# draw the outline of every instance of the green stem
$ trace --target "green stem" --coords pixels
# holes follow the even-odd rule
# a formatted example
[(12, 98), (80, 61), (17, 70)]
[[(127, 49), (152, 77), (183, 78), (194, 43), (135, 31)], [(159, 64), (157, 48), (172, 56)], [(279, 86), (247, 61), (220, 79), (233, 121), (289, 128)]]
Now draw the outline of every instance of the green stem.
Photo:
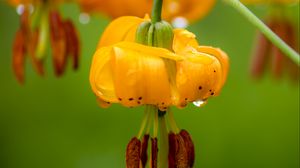
[(152, 10), (152, 16), (151, 14), (152, 23), (155, 23), (161, 21), (161, 16), (162, 6), (163, 0), (154, 0)]
[(287, 56), (292, 60), (299, 66), (300, 66), (300, 57), (298, 53), (289, 46), (281, 39), (271, 30), (257, 17), (246, 7), (238, 0), (224, 0), (226, 3), (230, 5), (238, 11), (245, 17), (255, 26), (276, 46)]
[(158, 168), (167, 168), (168, 166), (168, 152), (169, 150), (168, 145), (169, 147), (168, 140), (168, 133), (167, 126), (165, 118), (165, 115), (161, 115), (160, 117), (159, 115), (159, 120), (160, 138), (159, 143), (158, 164)]

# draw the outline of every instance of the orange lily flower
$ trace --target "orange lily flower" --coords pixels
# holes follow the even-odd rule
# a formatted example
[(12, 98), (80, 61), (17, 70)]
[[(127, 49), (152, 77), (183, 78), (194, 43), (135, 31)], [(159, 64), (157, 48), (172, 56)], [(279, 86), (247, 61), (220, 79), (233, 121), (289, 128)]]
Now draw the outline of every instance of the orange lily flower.
[[(179, 107), (184, 107), (189, 102), (206, 99), (212, 96), (218, 95), (225, 82), (228, 69), (228, 62), (227, 55), (219, 49), (207, 46), (199, 46), (195, 39), (195, 35), (183, 29), (174, 29), (173, 51), (162, 48), (148, 46), (140, 44), (134, 42), (136, 30), (139, 24), (146, 20), (137, 17), (125, 16), (115, 20), (108, 26), (103, 34), (93, 59), (90, 74), (90, 83), (94, 92), (102, 102), (113, 103), (120, 103), (125, 106), (132, 107), (145, 104), (158, 105), (162, 111), (172, 105)], [(170, 70), (165, 65), (164, 59), (172, 60), (176, 65), (174, 72), (169, 73)], [(169, 78), (175, 81), (175, 83), (170, 83)], [(156, 82), (157, 78), (161, 81)]]
[[(116, 18), (121, 16), (128, 15), (136, 16), (141, 17), (146, 13), (150, 13), (152, 5), (152, 0), (108, 0), (110, 1), (104, 0), (79, 0), (80, 5), (83, 11), (88, 13), (92, 13), (96, 12), (104, 14), (112, 18)], [(199, 19), (203, 17), (211, 10), (215, 3), (215, 0), (165, 0), (163, 6), (163, 11), (162, 15), (165, 20), (172, 21), (178, 17), (186, 19), (188, 21), (192, 22)]]
[[(97, 97), (98, 102), (101, 107), (107, 107), (114, 103), (119, 103), (127, 107), (133, 107), (145, 105), (145, 116), (138, 136), (131, 139), (127, 146), (126, 155), (126, 168), (143, 168), (146, 166), (148, 157), (147, 153), (148, 143), (150, 136), (149, 129), (144, 130), (146, 124), (148, 129), (151, 124), (151, 112), (154, 112), (154, 131), (151, 137), (151, 144), (150, 167), (153, 168), (157, 167), (158, 156), (160, 159), (160, 167), (193, 167), (195, 155), (194, 150), (194, 145), (191, 137), (186, 130), (179, 130), (176, 125), (169, 107), (174, 106), (181, 108), (185, 107), (190, 102), (194, 102), (195, 105), (200, 106), (199, 101), (205, 101), (210, 97), (215, 96), (219, 94), (226, 80), (229, 66), (227, 55), (220, 49), (208, 46), (199, 46), (194, 34), (184, 29), (180, 29), (168, 30), (168, 26), (161, 28), (166, 24), (164, 21), (150, 24), (150, 20), (147, 16), (144, 19), (132, 16), (123, 16), (111, 22), (104, 32), (100, 40), (96, 51), (94, 55), (90, 71), (90, 82), (92, 90)], [(166, 47), (157, 47), (140, 44), (140, 38), (148, 41), (148, 44), (155, 44)], [(158, 151), (158, 144), (157, 131), (158, 127), (157, 122), (160, 122), (160, 147)], [(170, 128), (168, 132), (164, 115), (169, 117)], [(172, 39), (170, 48), (163, 42), (167, 42)], [(169, 146), (168, 152), (163, 149), (165, 145)], [(167, 156), (162, 154), (167, 152)]]
[(73, 68), (78, 69), (79, 49), (79, 41), (77, 33), (73, 24), (70, 20), (62, 20), (60, 15), (57, 9), (57, 5), (63, 1), (59, 0), (52, 1), (30, 0), (10, 0), (8, 3), (18, 8), (18, 12), (20, 15), (21, 25), (16, 35), (13, 50), (13, 69), (17, 78), (20, 83), (24, 83), (24, 63), (26, 54), (28, 53), (34, 68), (40, 75), (44, 74), (43, 64), (46, 50), (47, 42), (50, 35), (50, 41), (52, 52), (55, 74), (58, 76), (62, 75), (65, 69), (67, 57), (71, 57), (73, 61)]

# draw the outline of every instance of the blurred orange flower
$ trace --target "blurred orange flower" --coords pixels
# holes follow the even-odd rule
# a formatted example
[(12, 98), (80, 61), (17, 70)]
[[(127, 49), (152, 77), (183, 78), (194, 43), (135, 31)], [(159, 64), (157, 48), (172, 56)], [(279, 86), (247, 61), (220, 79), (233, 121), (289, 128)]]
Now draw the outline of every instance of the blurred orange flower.
[(44, 75), (44, 68), (43, 64), (45, 57), (48, 40), (50, 39), (50, 43), (52, 50), (52, 56), (55, 73), (58, 76), (62, 75), (65, 69), (67, 57), (70, 57), (73, 61), (73, 69), (78, 69), (79, 51), (79, 41), (77, 32), (73, 24), (69, 19), (63, 20), (62, 19), (57, 9), (57, 5), (63, 1), (58, 0), (54, 1), (31, 0), (10, 0), (9, 3), (14, 6), (17, 6), (19, 15), (21, 15), (20, 20), (21, 20), (20, 27), (16, 34), (15, 41), (13, 45), (13, 69), (17, 78), (20, 83), (24, 83), (24, 68), (26, 54), (30, 57), (33, 66), (39, 75)]
[[(99, 13), (104, 14), (112, 18), (116, 18), (121, 16), (128, 15), (143, 17), (147, 13), (151, 13), (152, 0), (79, 0), (79, 3), (83, 11), (90, 13), (96, 12)], [(163, 9), (162, 16), (165, 20), (172, 21), (177, 18), (182, 18), (188, 21), (192, 22), (202, 18), (211, 10), (215, 3), (215, 0), (165, 0), (163, 5)]]

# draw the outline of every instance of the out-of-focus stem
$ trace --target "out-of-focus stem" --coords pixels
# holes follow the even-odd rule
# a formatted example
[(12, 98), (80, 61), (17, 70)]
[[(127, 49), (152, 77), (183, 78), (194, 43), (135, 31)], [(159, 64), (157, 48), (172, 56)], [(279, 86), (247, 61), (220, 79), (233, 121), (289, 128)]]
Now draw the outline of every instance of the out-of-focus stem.
[(250, 23), (251, 23), (263, 33), (273, 44), (277, 47), (287, 56), (292, 60), (299, 66), (300, 66), (300, 57), (298, 53), (289, 46), (280, 38), (257, 17), (246, 7), (238, 0), (224, 0), (224, 2), (225, 2), (234, 8), (241, 13), (244, 17), (248, 19)]

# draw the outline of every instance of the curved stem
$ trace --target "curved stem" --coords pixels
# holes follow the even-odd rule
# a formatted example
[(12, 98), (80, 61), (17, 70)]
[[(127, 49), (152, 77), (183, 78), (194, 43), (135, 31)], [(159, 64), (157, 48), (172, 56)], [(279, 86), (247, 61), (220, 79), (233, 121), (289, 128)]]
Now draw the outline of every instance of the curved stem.
[(151, 18), (152, 16), (151, 20), (152, 18), (152, 23), (155, 23), (161, 21), (161, 16), (162, 6), (163, 0), (154, 0), (153, 4)]
[(238, 11), (245, 17), (269, 39), (273, 44), (277, 47), (287, 56), (292, 60), (299, 66), (300, 66), (300, 57), (298, 53), (289, 46), (281, 39), (271, 30), (257, 17), (246, 7), (238, 0), (224, 0), (226, 3), (230, 5)]

